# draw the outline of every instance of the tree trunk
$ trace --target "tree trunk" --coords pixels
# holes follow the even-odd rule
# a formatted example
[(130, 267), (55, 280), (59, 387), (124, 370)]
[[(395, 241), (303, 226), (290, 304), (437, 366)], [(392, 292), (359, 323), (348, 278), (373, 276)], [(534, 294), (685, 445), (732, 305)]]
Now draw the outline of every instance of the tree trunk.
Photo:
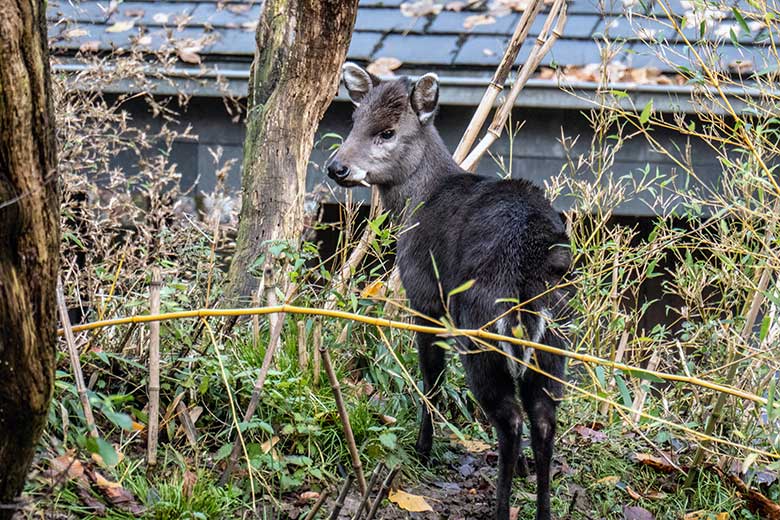
[(249, 297), (258, 282), (247, 272), (263, 252), (269, 240), (284, 240), (297, 247), (303, 228), (303, 206), (307, 166), (317, 125), (337, 91), (341, 68), (350, 41), (358, 4), (358, 0), (266, 0), (256, 33), (257, 48), (250, 73), (246, 139), (244, 148), (241, 209), (235, 255), (231, 263), (226, 301)]
[(0, 0), (0, 152), (0, 505), (0, 519), (10, 519), (14, 512), (13, 506), (20, 494), (40, 436), (45, 426), (49, 404), (52, 395), (56, 346), (56, 276), (59, 263), (59, 203), (55, 145), (44, 2), (32, 0)]

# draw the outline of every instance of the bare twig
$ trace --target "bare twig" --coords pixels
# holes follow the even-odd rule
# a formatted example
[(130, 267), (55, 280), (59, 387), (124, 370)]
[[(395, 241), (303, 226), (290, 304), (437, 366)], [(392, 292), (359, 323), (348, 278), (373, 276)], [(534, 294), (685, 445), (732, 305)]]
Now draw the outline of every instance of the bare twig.
[(322, 347), (322, 324), (320, 320), (316, 320), (315, 322), (313, 334), (312, 364), (313, 378), (313, 385), (318, 386), (320, 381), (321, 365), (321, 359), (320, 350)]
[[(152, 322), (150, 326), (149, 371), (149, 380), (148, 389), (149, 405), (147, 447), (147, 462), (149, 467), (156, 465), (159, 428), (160, 384), (160, 322)], [(150, 288), (150, 314), (156, 314), (160, 313), (160, 300), (161, 274), (159, 268), (155, 267), (152, 270), (152, 276)]]
[[(357, 520), (360, 516), (363, 510), (369, 502), (370, 493), (384, 468), (384, 464), (380, 461), (376, 466), (369, 480), (366, 491), (362, 495), (361, 501), (355, 514), (353, 515), (352, 520)], [(371, 506), (372, 505), (368, 505), (370, 511)]]
[(375, 499), (372, 507), (365, 520), (372, 520), (376, 514), (382, 501), (383, 501), (389, 491), (393, 481), (400, 469), (400, 466), (395, 466), (386, 477), (381, 486)]
[(352, 475), (347, 475), (346, 480), (337, 498), (336, 505), (335, 503), (334, 508), (329, 516), (329, 520), (336, 520), (340, 512), (343, 507), (346, 497), (353, 482), (354, 478)]
[(313, 520), (320, 509), (327, 499), (331, 491), (327, 488), (322, 491), (317, 501), (313, 504), (312, 508), (306, 516), (304, 520)]
[(87, 392), (80, 363), (78, 350), (68, 314), (65, 300), (63, 287), (61, 278), (58, 277), (56, 297), (67, 346), (70, 358), (71, 368), (73, 372), (76, 387), (82, 406), (88, 431), (91, 437), (98, 437), (98, 434), (93, 414)]
[(361, 493), (366, 493), (367, 486), (363, 472), (359, 454), (356, 445), (347, 410), (342, 395), (339, 381), (333, 368), (330, 358), (329, 351), (321, 343), (320, 350), (321, 358), (333, 392), (337, 407), (344, 431), (345, 440), (347, 444), (350, 454), (352, 463)]

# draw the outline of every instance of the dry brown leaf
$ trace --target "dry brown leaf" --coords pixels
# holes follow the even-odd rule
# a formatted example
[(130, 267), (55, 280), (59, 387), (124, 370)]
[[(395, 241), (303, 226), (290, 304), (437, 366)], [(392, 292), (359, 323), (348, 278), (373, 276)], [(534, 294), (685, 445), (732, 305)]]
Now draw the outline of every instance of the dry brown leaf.
[(518, 520), (519, 512), (519, 507), (511, 507), (510, 510), (509, 516), (509, 520)]
[(380, 415), (380, 420), (386, 425), (393, 425), (397, 423), (397, 419), (395, 417), (387, 415)]
[[(376, 280), (365, 287), (361, 292), (361, 298), (368, 299), (377, 297), (383, 295), (384, 291), (384, 283), (380, 280)], [(370, 71), (373, 74), (377, 74), (376, 72)]]
[(84, 468), (82, 463), (71, 454), (65, 454), (49, 460), (49, 465), (56, 478), (61, 478), (67, 473), (67, 477), (70, 479), (78, 479), (84, 475)]
[(108, 27), (105, 31), (109, 33), (116, 33), (125, 32), (133, 28), (135, 24), (135, 20), (128, 20), (124, 21), (119, 21)]
[(148, 46), (151, 45), (152, 41), (152, 37), (147, 34), (140, 37), (135, 40), (136, 45), (144, 46)]
[(634, 459), (642, 464), (647, 465), (659, 471), (666, 473), (674, 473), (678, 470), (673, 466), (664, 458), (648, 454), (636, 453), (634, 455)]
[(468, 451), (472, 453), (481, 453), (486, 451), (491, 448), (490, 444), (484, 442), (479, 440), (467, 439), (462, 440), (455, 437), (453, 440)]
[(654, 515), (649, 511), (641, 507), (637, 506), (624, 506), (623, 511), (625, 520), (654, 520)]
[(261, 444), (261, 449), (264, 454), (267, 454), (279, 441), (280, 440), (278, 436), (273, 436), (272, 438), (266, 441)]
[(76, 28), (68, 29), (62, 33), (62, 37), (66, 39), (72, 39), (81, 37), (89, 35), (89, 32), (82, 28), (78, 27)]
[(142, 514), (144, 509), (136, 500), (133, 494), (117, 482), (110, 481), (97, 471), (91, 471), (90, 476), (92, 480), (98, 488), (102, 495), (113, 505), (131, 513), (136, 514)]
[(418, 512), (433, 511), (433, 509), (423, 496), (411, 494), (400, 490), (391, 490), (388, 495), (388, 499), (392, 502), (396, 504), (402, 509), (412, 512)]
[(313, 491), (307, 491), (300, 494), (299, 497), (300, 500), (306, 502), (314, 502), (319, 499), (320, 495), (320, 493)]
[[(683, 516), (683, 520), (706, 520), (710, 518), (712, 513), (706, 510), (700, 510), (688, 513)], [(715, 520), (729, 520), (729, 513), (725, 512), (715, 514)]]
[(169, 13), (157, 13), (153, 15), (153, 21), (159, 24), (167, 24), (169, 19), (170, 15)]
[(127, 9), (124, 11), (124, 15), (131, 18), (142, 18), (146, 12), (142, 9), (135, 8), (137, 9)]
[(488, 25), (493, 24), (497, 21), (494, 17), (488, 14), (479, 14), (475, 15), (471, 15), (465, 18), (463, 23), (463, 27), (467, 30), (472, 30), (475, 26), (484, 25)]
[(238, 14), (242, 14), (247, 12), (251, 8), (251, 4), (247, 3), (241, 4), (228, 4), (225, 8), (229, 11)]
[(414, 2), (405, 2), (400, 4), (401, 13), (405, 16), (410, 17), (420, 17), (439, 14), (444, 9), (442, 4), (435, 3), (431, 0), (419, 0)]
[(459, 12), (463, 9), (469, 4), (463, 1), (456, 0), (447, 3), (444, 5), (444, 9), (450, 11)]
[(195, 47), (190, 47), (178, 48), (176, 52), (180, 60), (186, 63), (195, 64), (201, 64), (201, 58), (198, 53), (201, 49), (201, 47), (197, 46)]
[(197, 482), (198, 478), (196, 473), (189, 470), (186, 470), (183, 476), (182, 481), (182, 496), (186, 498), (190, 498), (193, 494), (194, 488)]
[(621, 479), (617, 476), (607, 476), (597, 480), (597, 483), (609, 485), (615, 485), (619, 483)]
[(607, 440), (607, 436), (605, 433), (583, 425), (578, 425), (573, 428), (578, 434), (584, 438), (593, 442), (603, 442)]
[(100, 40), (91, 40), (80, 44), (79, 51), (83, 53), (94, 53), (99, 51), (100, 45)]
[[(393, 57), (380, 57), (367, 66), (366, 70), (370, 73), (379, 76), (394, 76), (394, 70), (397, 70), (402, 64), (401, 60)], [(373, 282), (377, 284), (382, 282)]]

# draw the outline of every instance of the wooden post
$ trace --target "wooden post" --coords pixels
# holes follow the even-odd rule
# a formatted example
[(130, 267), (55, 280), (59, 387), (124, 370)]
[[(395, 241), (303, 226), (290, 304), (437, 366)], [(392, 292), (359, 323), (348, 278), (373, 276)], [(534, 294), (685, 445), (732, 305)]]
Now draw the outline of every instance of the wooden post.
[[(147, 463), (149, 468), (155, 467), (157, 460), (157, 451), (159, 428), (160, 384), (159, 380), (160, 356), (160, 323), (156, 321), (150, 324), (149, 369), (148, 398), (149, 398), (148, 415), (147, 446)], [(160, 314), (160, 297), (161, 275), (159, 267), (153, 267), (152, 272), (152, 278), (150, 288), (150, 314)]]
[(307, 348), (306, 325), (305, 321), (301, 320), (297, 322), (298, 340), (297, 344), (298, 346), (298, 366), (301, 371), (306, 370), (308, 366), (308, 352)]

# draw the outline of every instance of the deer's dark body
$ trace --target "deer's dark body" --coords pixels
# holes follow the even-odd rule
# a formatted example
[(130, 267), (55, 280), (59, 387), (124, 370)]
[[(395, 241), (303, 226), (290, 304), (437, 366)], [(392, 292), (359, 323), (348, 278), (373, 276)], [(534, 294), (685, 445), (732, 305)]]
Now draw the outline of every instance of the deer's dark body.
[[(329, 165), (329, 174), (347, 187), (359, 181), (378, 185), (386, 208), (405, 225), (399, 237), (397, 263), (412, 309), (435, 319), (449, 314), (458, 328), (480, 328), (491, 323), (491, 330), (508, 335), (520, 324), (530, 340), (557, 346), (564, 343), (546, 324), (564, 305), (560, 291), (550, 291), (569, 267), (569, 254), (562, 245), (569, 242), (562, 222), (539, 188), (524, 180), (491, 180), (467, 173), (453, 161), (431, 121), (436, 108), (438, 86), (434, 78), (424, 84), (425, 76), (414, 87), (404, 79), (383, 84), (352, 64), (345, 67), (345, 80), (354, 100), (360, 102), (352, 132)], [(506, 343), (497, 345), (500, 351), (487, 350), (465, 338), (457, 339), (469, 386), (496, 429), (500, 448), (495, 510), (497, 520), (508, 520), (512, 480), (519, 455), (523, 407), (529, 418), (537, 479), (537, 519), (550, 519), (550, 466), (553, 449), (556, 401), (561, 395), (561, 384), (508, 358), (506, 354), (535, 365), (557, 378), (563, 378), (564, 361), (559, 357)], [(416, 339), (425, 392), (435, 402), (445, 367), (445, 350), (434, 344), (436, 337), (418, 334)], [(433, 428), (429, 410), (423, 406), (417, 449), (423, 460), (431, 455)], [(473, 279), (473, 287), (452, 297), (445, 309), (448, 292)], [(507, 312), (514, 305), (506, 299), (527, 303), (520, 312)]]

